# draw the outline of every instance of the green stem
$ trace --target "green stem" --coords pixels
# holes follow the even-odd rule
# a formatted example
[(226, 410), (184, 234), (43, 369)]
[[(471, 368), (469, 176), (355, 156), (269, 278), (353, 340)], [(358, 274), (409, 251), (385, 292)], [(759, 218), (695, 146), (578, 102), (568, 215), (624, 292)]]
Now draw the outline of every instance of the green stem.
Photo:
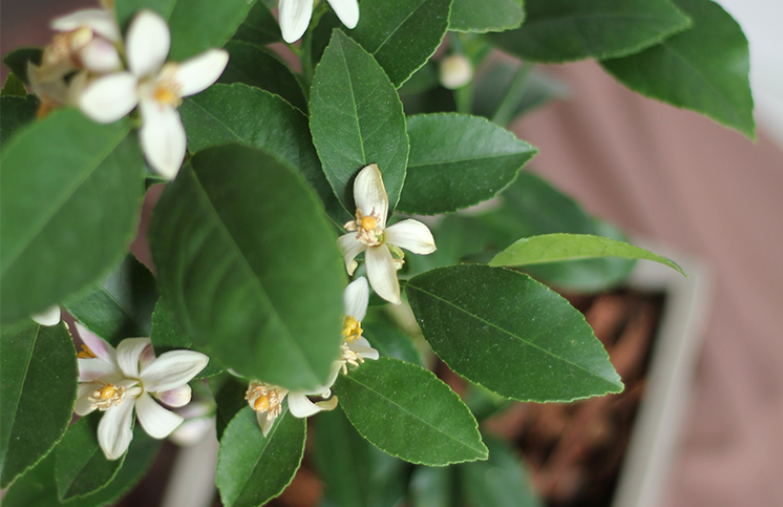
[(527, 86), (527, 79), (533, 66), (529, 64), (523, 64), (518, 70), (507, 90), (504, 97), (494, 113), (491, 120), (495, 123), (505, 127), (513, 120), (517, 105)]

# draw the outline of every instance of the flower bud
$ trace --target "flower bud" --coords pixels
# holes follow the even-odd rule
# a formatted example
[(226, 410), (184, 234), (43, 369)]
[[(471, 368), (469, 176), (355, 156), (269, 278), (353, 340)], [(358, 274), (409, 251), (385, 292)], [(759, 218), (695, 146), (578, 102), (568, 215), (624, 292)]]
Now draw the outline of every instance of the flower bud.
[(462, 87), (469, 83), (473, 76), (473, 68), (471, 63), (468, 58), (461, 54), (454, 54), (445, 58), (441, 61), (439, 75), (440, 82), (445, 88), (452, 89), (457, 89)]

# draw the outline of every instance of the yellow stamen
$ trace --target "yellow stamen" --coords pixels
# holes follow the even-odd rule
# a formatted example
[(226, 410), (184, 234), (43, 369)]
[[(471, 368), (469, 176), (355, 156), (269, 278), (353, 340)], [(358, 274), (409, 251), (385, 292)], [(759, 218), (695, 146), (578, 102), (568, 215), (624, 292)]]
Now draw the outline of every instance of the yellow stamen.
[(116, 391), (114, 386), (110, 384), (101, 389), (100, 392), (100, 398), (103, 400), (107, 400), (114, 396), (114, 395)]
[(88, 398), (93, 404), (93, 408), (97, 408), (103, 411), (107, 410), (111, 407), (120, 405), (124, 399), (126, 389), (112, 384), (104, 384), (104, 386), (100, 389), (95, 390)]
[(369, 231), (374, 230), (377, 226), (377, 222), (375, 218), (371, 214), (366, 216), (362, 217), (361, 222), (362, 229)]
[(78, 352), (77, 357), (80, 358), (85, 359), (94, 358), (98, 357), (84, 344), (81, 345), (82, 351)]
[(261, 412), (268, 409), (270, 404), (269, 403), (269, 398), (265, 395), (260, 395), (254, 403), (254, 411)]
[(352, 342), (358, 339), (362, 336), (363, 330), (361, 327), (361, 322), (356, 320), (353, 316), (346, 316), (344, 322), (343, 330), (342, 331), (342, 335), (347, 342)]
[(155, 90), (153, 94), (155, 100), (160, 103), (170, 105), (176, 107), (182, 102), (176, 90), (173, 89), (165, 83), (158, 85)]

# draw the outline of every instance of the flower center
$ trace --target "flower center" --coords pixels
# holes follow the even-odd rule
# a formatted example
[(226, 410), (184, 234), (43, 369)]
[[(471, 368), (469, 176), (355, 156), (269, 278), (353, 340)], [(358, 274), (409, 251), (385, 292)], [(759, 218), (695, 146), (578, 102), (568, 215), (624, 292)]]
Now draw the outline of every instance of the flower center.
[(282, 407), (282, 403), (285, 397), (286, 393), (281, 393), (280, 389), (276, 386), (257, 381), (252, 381), (249, 386), (244, 397), (255, 411), (260, 413), (267, 412), (267, 420), (273, 420), (280, 414)]
[(344, 324), (342, 332), (342, 335), (347, 342), (352, 342), (361, 338), (363, 330), (361, 327), (361, 322), (357, 320), (351, 316), (346, 316), (344, 320)]
[(357, 239), (369, 246), (377, 246), (383, 243), (384, 239), (383, 234), (384, 230), (379, 224), (381, 217), (376, 214), (374, 210), (369, 214), (365, 215), (357, 208), (354, 220), (345, 223), (344, 227), (348, 232), (358, 231)]
[(157, 80), (152, 94), (155, 101), (162, 105), (167, 105), (176, 108), (182, 103), (181, 92), (181, 86), (175, 78), (177, 72), (177, 68), (176, 64), (168, 63), (163, 68)]
[(83, 359), (96, 358), (97, 356), (84, 344), (81, 345), (82, 351), (78, 352), (77, 357)]
[(364, 359), (360, 355), (349, 348), (347, 342), (343, 342), (341, 345), (341, 356), (340, 360), (342, 364), (341, 368), (343, 373), (347, 375), (348, 371), (347, 366), (349, 364), (353, 366), (358, 367), (360, 363), (364, 363)]
[(372, 215), (368, 215), (361, 218), (361, 227), (363, 230), (370, 231), (374, 230), (377, 226), (377, 221)]
[(103, 411), (107, 410), (111, 407), (120, 405), (124, 401), (126, 389), (124, 387), (116, 386), (112, 384), (106, 384), (101, 388), (95, 390), (87, 399), (92, 402), (93, 407)]

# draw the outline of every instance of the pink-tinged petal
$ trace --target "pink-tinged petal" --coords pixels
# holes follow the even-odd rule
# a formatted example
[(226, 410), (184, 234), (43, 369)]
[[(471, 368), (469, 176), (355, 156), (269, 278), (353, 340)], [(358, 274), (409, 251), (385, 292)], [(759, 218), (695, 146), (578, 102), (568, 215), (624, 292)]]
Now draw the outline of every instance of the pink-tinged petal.
[(370, 164), (361, 170), (354, 181), (354, 200), (357, 207), (364, 215), (368, 215), (372, 214), (380, 219), (378, 224), (381, 228), (385, 228), (388, 210), (388, 198), (383, 181), (381, 172), (376, 164)]
[(108, 383), (113, 383), (122, 377), (117, 372), (116, 367), (111, 363), (109, 363), (99, 358), (87, 358), (89, 359), (77, 358), (79, 369), (79, 382), (90, 382), (98, 380)]
[(40, 325), (49, 327), (57, 325), (61, 320), (61, 310), (59, 305), (53, 305), (42, 312), (31, 315), (31, 319)]
[(160, 401), (169, 406), (174, 408), (186, 405), (190, 402), (192, 394), (190, 386), (186, 384), (179, 387), (158, 393), (154, 394)]
[(165, 178), (172, 180), (176, 177), (186, 152), (186, 134), (178, 112), (173, 107), (145, 100), (141, 102), (142, 126), (139, 133), (142, 149), (147, 160), (154, 169)]
[(178, 67), (175, 75), (175, 79), (180, 86), (180, 93), (183, 97), (198, 93), (204, 90), (216, 82), (224, 70), (228, 62), (229, 58), (228, 52), (221, 49), (211, 49), (181, 63)]
[(357, 25), (359, 18), (359, 8), (357, 0), (328, 0), (328, 2), (340, 20), (347, 28), (352, 29)]
[(83, 27), (87, 27), (97, 34), (102, 36), (111, 41), (116, 42), (120, 41), (120, 34), (113, 13), (107, 10), (101, 9), (83, 9), (54, 19), (51, 24), (51, 29), (59, 31), (72, 31)]
[(140, 375), (142, 383), (148, 392), (162, 392), (183, 386), (195, 377), (207, 364), (209, 360), (208, 356), (198, 352), (186, 350), (175, 350), (164, 353), (143, 368)]
[(394, 224), (386, 229), (385, 234), (385, 240), (388, 244), (397, 246), (416, 254), (426, 255), (434, 252), (436, 248), (433, 236), (427, 226), (417, 220), (411, 219), (407, 219)]
[(396, 267), (389, 249), (384, 244), (377, 247), (368, 248), (365, 254), (365, 263), (370, 284), (375, 292), (382, 298), (394, 304), (401, 304), (400, 289), (398, 280)]
[(365, 277), (360, 277), (348, 284), (343, 293), (343, 306), (345, 314), (352, 317), (358, 321), (363, 320), (366, 314), (369, 298), (369, 290), (367, 281)]
[(127, 398), (118, 406), (112, 407), (107, 410), (100, 421), (97, 434), (99, 443), (107, 460), (115, 460), (120, 458), (126, 451), (132, 439), (132, 432), (131, 427), (134, 404), (133, 400)]
[(145, 366), (156, 358), (152, 344), (150, 343), (147, 348), (145, 348), (141, 355), (140, 360), (139, 367), (141, 371)]
[(137, 80), (133, 75), (127, 72), (120, 72), (97, 79), (87, 86), (79, 96), (78, 104), (83, 113), (95, 121), (101, 123), (110, 123), (120, 119), (136, 107), (138, 100), (138, 96), (136, 88)]
[(338, 238), (338, 246), (344, 258), (346, 270), (349, 276), (352, 276), (358, 264), (354, 260), (356, 256), (367, 248), (365, 244), (357, 239), (355, 232), (343, 235)]
[(348, 344), (349, 349), (358, 354), (364, 359), (377, 360), (379, 357), (379, 352), (371, 346), (369, 342), (364, 338), (362, 337)]
[(147, 434), (154, 438), (159, 439), (165, 438), (170, 434), (181, 424), (184, 419), (179, 415), (163, 407), (153, 400), (146, 392), (137, 398), (136, 403), (137, 416), (139, 421)]
[(116, 352), (114, 348), (106, 342), (90, 331), (79, 322), (74, 323), (80, 338), (91, 352), (98, 358), (112, 365), (115, 365), (115, 358)]
[(288, 43), (293, 43), (300, 39), (307, 29), (312, 16), (313, 6), (313, 0), (279, 0), (279, 21), (283, 38)]
[(274, 418), (270, 419), (267, 418), (267, 412), (265, 411), (263, 412), (256, 412), (257, 422), (262, 431), (264, 437), (268, 436), (268, 434), (274, 424), (275, 420)]
[(141, 77), (157, 74), (166, 60), (170, 47), (170, 32), (165, 20), (158, 14), (149, 10), (143, 10), (137, 14), (131, 22), (127, 32), (126, 43), (126, 54), (129, 68), (136, 76)]
[(140, 368), (140, 358), (145, 349), (151, 343), (149, 338), (129, 338), (123, 340), (118, 346), (116, 352), (116, 360), (119, 368), (126, 378), (133, 379), (140, 378), (139, 372)]
[(303, 393), (290, 393), (288, 397), (288, 405), (291, 414), (298, 418), (304, 418), (309, 417), (321, 411), (322, 409), (314, 403)]
[(93, 38), (86, 46), (79, 51), (79, 56), (84, 67), (93, 72), (101, 74), (118, 71), (122, 69), (122, 63), (118, 53), (114, 45), (105, 39), (101, 38)]
[(84, 416), (94, 411), (95, 409), (93, 402), (88, 399), (92, 392), (102, 387), (101, 383), (93, 382), (79, 384), (78, 389), (77, 398), (74, 407), (74, 412), (80, 416)]

